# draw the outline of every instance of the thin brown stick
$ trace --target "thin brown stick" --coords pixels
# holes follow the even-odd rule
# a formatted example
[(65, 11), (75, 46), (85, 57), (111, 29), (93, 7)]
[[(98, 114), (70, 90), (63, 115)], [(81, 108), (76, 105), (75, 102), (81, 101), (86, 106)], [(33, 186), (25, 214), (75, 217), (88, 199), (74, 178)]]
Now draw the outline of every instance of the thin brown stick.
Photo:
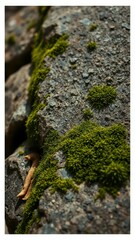
[[(32, 165), (28, 173), (28, 174), (25, 179), (23, 187), (21, 191), (17, 196), (17, 197), (22, 199), (25, 200), (29, 197), (32, 186), (32, 181), (35, 170), (37, 168), (39, 160), (39, 155), (36, 153), (32, 153), (30, 154), (25, 156), (25, 159), (28, 160), (33, 161)], [(26, 199), (25, 197), (26, 194)]]

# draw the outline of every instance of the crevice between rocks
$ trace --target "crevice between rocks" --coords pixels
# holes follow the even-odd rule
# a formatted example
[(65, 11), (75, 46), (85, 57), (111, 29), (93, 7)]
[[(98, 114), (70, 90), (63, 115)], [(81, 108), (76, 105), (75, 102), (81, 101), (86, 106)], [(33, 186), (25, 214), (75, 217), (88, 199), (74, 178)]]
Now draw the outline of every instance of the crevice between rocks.
[(34, 41), (31, 41), (23, 52), (19, 55), (14, 56), (12, 59), (6, 62), (5, 63), (5, 80), (7, 80), (9, 76), (18, 70), (25, 65), (29, 63), (31, 63), (31, 58), (32, 46), (32, 42)]
[(5, 137), (5, 156), (6, 158), (14, 152), (17, 147), (19, 147), (19, 145), (27, 139), (25, 123), (25, 121), (19, 121), (21, 122), (17, 121), (19, 122), (15, 122), (11, 124), (10, 125), (8, 129), (8, 131)]

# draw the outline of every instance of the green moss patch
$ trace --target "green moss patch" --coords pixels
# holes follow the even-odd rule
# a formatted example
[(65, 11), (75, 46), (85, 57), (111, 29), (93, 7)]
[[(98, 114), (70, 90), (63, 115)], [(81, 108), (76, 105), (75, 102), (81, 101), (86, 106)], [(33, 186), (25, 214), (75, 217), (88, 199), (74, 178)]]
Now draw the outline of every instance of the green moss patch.
[(97, 43), (95, 41), (91, 41), (87, 43), (87, 49), (90, 51), (92, 51), (96, 49), (97, 47)]
[[(44, 191), (49, 187), (51, 192), (58, 191), (64, 194), (69, 188), (76, 192), (78, 188), (74, 182), (79, 184), (85, 181), (87, 184), (98, 183), (100, 188), (98, 197), (103, 198), (107, 192), (115, 196), (120, 187), (124, 185), (129, 178), (130, 166), (130, 155), (129, 146), (126, 141), (126, 131), (123, 125), (119, 124), (115, 124), (109, 127), (103, 127), (92, 121), (84, 121), (83, 123), (70, 130), (65, 136), (61, 137), (57, 131), (49, 129), (43, 148), (43, 156), (35, 173), (34, 178), (34, 185), (30, 197), (26, 203), (24, 210), (23, 220), (20, 223), (17, 228), (16, 233), (28, 233), (32, 223), (34, 222), (33, 212), (38, 206), (38, 202)], [(62, 150), (66, 158), (66, 170), (72, 175), (73, 179), (63, 179), (57, 176), (57, 169), (58, 171), (57, 160), (53, 157), (57, 151)]]
[(83, 116), (85, 120), (88, 120), (93, 117), (93, 113), (91, 109), (87, 108), (83, 110)]
[(45, 107), (45, 104), (41, 104), (43, 103), (39, 104), (38, 104), (36, 108), (33, 110), (32, 111), (29, 116), (26, 122), (26, 129), (27, 135), (29, 142), (31, 145), (32, 146), (37, 147), (38, 149), (39, 145), (39, 131), (38, 127), (39, 123), (38, 121), (37, 112)]
[(43, 149), (43, 156), (36, 170), (34, 177), (34, 184), (30, 197), (26, 202), (23, 214), (23, 219), (18, 226), (16, 232), (17, 234), (22, 233), (28, 233), (32, 223), (33, 223), (35, 218), (33, 215), (33, 211), (37, 208), (39, 200), (45, 189), (46, 189), (51, 186), (51, 192), (59, 191), (61, 193), (65, 193), (68, 189), (72, 189), (77, 192), (77, 188), (72, 179), (63, 179), (57, 176), (56, 172), (57, 170), (57, 160), (54, 159), (54, 154), (58, 151), (58, 147), (61, 140), (61, 138), (57, 132), (57, 131), (49, 129), (51, 130), (47, 132), (46, 139)]
[(14, 45), (16, 43), (16, 39), (14, 34), (12, 34), (8, 36), (6, 40), (7, 44), (10, 45)]
[(93, 31), (97, 29), (98, 25), (96, 23), (92, 23), (90, 26), (90, 31)]
[(120, 124), (115, 124), (109, 127), (102, 127), (99, 125), (90, 121), (84, 121), (81, 125), (74, 128), (67, 134), (61, 144), (61, 148), (66, 156), (66, 167), (69, 172), (73, 175), (73, 179), (78, 183), (85, 181), (89, 184), (94, 183), (99, 183), (99, 185), (106, 188), (106, 190), (112, 194), (116, 193), (118, 190), (129, 177), (130, 163), (130, 156), (129, 147), (126, 141), (126, 132), (124, 126)]
[(101, 110), (107, 107), (111, 104), (114, 103), (117, 95), (116, 90), (114, 87), (105, 85), (101, 85), (99, 86), (95, 86), (90, 89), (88, 94), (87, 98), (89, 101), (92, 107), (98, 110)]

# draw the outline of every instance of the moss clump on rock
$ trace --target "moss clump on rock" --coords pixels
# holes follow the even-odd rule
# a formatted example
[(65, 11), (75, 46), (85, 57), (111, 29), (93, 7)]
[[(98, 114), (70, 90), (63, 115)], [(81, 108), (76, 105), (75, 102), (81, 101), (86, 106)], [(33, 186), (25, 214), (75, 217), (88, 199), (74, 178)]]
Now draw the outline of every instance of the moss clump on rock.
[(87, 108), (83, 110), (83, 116), (85, 120), (88, 120), (93, 117), (93, 113), (91, 109)]
[(96, 49), (97, 47), (97, 43), (95, 41), (91, 41), (87, 43), (87, 49), (90, 51), (92, 51)]
[(65, 52), (65, 51), (69, 44), (68, 43), (67, 38), (68, 40), (68, 35), (64, 34), (59, 38), (58, 38), (56, 42), (53, 46), (53, 47), (47, 50), (46, 55), (47, 55), (53, 58), (57, 58), (56, 57), (64, 52)]
[(101, 85), (99, 86), (95, 86), (90, 89), (88, 94), (87, 98), (89, 101), (93, 109), (94, 108), (98, 110), (101, 110), (107, 107), (111, 104), (114, 103), (115, 100), (117, 95), (116, 90), (114, 87), (105, 85)]
[(26, 129), (27, 135), (29, 142), (32, 145), (30, 146), (37, 147), (38, 149), (39, 145), (39, 137), (38, 122), (37, 112), (45, 107), (45, 104), (40, 103), (42, 104), (38, 104), (36, 108), (33, 110), (32, 111), (29, 116), (26, 123)]
[(90, 26), (90, 31), (93, 31), (97, 29), (98, 25), (96, 23), (92, 23)]
[(11, 34), (11, 36), (10, 34), (6, 40), (7, 44), (10, 45), (14, 45), (16, 43), (16, 39), (14, 34)]
[(129, 177), (129, 173), (130, 167), (129, 168), (130, 156), (129, 147), (126, 141), (126, 132), (124, 126), (120, 124), (115, 124), (109, 127), (102, 127), (99, 125), (90, 121), (84, 121), (81, 125), (74, 128), (67, 134), (61, 144), (61, 149), (66, 156), (66, 167), (69, 172), (73, 175), (73, 179), (78, 183), (85, 181), (90, 184), (91, 183), (98, 183), (103, 187), (105, 187), (107, 191), (113, 194), (117, 192), (120, 187), (124, 184)]
[[(30, 197), (27, 201), (24, 210), (23, 220), (20, 223), (17, 228), (16, 233), (28, 233), (32, 223), (34, 222), (33, 211), (37, 208), (39, 200), (45, 189), (50, 188), (51, 192), (58, 191), (61, 193), (65, 193), (69, 189), (76, 191), (78, 189), (75, 183), (80, 183), (85, 181), (87, 184), (98, 183), (100, 188), (99, 197), (105, 197), (105, 191), (115, 195), (121, 186), (124, 185), (129, 178), (130, 164), (130, 156), (129, 146), (126, 142), (126, 131), (123, 125), (119, 124), (115, 124), (109, 127), (103, 127), (92, 121), (85, 121), (81, 124), (73, 128), (63, 137), (59, 135), (57, 131), (50, 129), (47, 134), (43, 148), (43, 156), (36, 170), (34, 177), (34, 185)], [(57, 151), (62, 150), (66, 158), (66, 170), (72, 175), (73, 179), (63, 179), (57, 175), (58, 165), (57, 167), (58, 160), (53, 157)]]

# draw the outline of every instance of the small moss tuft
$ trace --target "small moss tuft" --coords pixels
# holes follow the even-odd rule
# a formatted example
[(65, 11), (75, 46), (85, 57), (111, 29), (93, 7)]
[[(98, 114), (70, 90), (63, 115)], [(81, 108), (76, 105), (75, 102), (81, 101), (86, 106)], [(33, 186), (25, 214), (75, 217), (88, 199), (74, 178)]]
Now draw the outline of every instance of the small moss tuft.
[(96, 23), (92, 23), (90, 26), (90, 31), (93, 31), (97, 29), (98, 25)]
[(51, 191), (52, 193), (56, 191), (60, 191), (59, 192), (64, 194), (66, 193), (68, 189), (73, 189), (74, 191), (78, 191), (78, 187), (73, 183), (73, 180), (68, 178), (69, 179), (65, 179), (59, 178), (52, 184), (51, 189)]
[(93, 113), (91, 109), (87, 108), (83, 110), (83, 116), (85, 120), (88, 120), (93, 117)]
[(45, 107), (45, 104), (40, 103), (30, 114), (26, 122), (26, 130), (28, 139), (30, 143), (33, 147), (37, 147), (38, 149), (39, 145), (39, 137), (38, 122), (37, 112)]
[(64, 34), (56, 41), (56, 42), (53, 46), (53, 47), (47, 50), (46, 55), (47, 55), (53, 58), (57, 58), (56, 57), (64, 52), (65, 52), (65, 51), (69, 44), (68, 43), (67, 38), (68, 40), (68, 35)]
[(92, 107), (98, 110), (101, 110), (109, 106), (110, 104), (114, 103), (115, 100), (117, 95), (116, 90), (114, 87), (105, 85), (101, 85), (99, 86), (95, 86), (90, 89), (88, 94), (87, 98), (89, 101)]
[(11, 36), (10, 34), (6, 40), (7, 44), (12, 45), (13, 45), (17, 42), (16, 41), (15, 35), (12, 34)]
[(92, 51), (96, 49), (97, 47), (97, 43), (95, 41), (91, 41), (87, 43), (87, 49), (90, 51)]

